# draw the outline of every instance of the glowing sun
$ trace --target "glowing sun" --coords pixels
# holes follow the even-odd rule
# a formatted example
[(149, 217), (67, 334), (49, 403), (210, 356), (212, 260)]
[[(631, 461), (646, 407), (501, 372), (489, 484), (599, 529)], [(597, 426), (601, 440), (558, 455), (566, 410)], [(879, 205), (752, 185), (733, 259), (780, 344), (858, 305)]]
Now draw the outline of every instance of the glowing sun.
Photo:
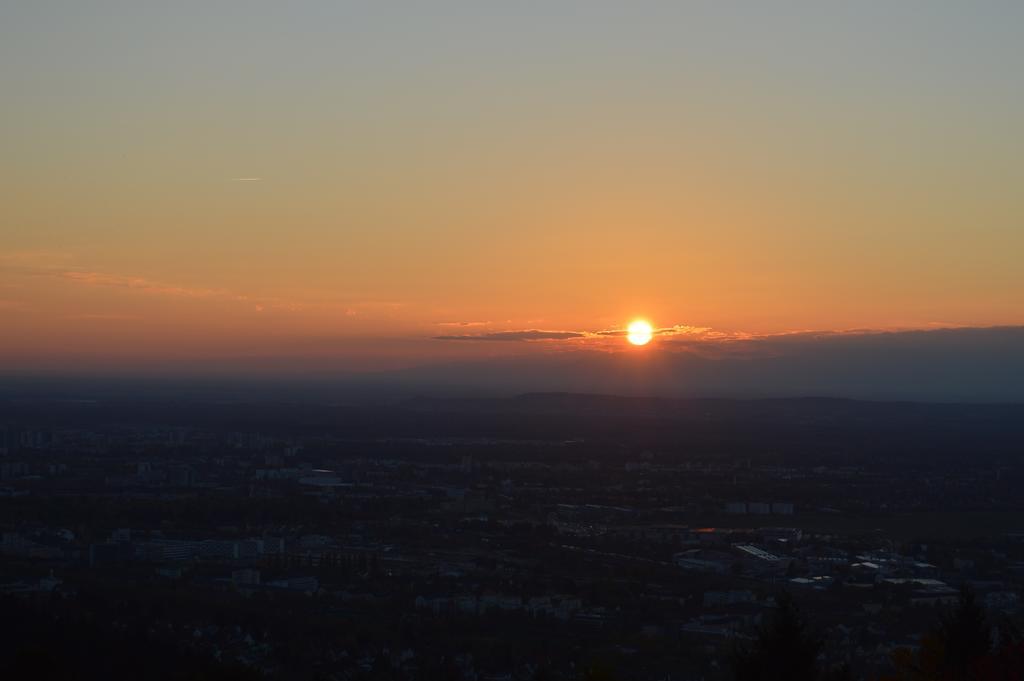
[(646, 344), (651, 341), (653, 334), (653, 328), (649, 322), (642, 320), (635, 320), (628, 325), (627, 332), (627, 338), (630, 343), (634, 345), (641, 346)]

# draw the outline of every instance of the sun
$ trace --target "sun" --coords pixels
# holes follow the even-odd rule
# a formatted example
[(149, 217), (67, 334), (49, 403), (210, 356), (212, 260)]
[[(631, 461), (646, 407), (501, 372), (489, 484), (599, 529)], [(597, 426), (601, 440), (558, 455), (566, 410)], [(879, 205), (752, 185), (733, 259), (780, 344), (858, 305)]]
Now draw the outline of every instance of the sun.
[(631, 344), (639, 346), (645, 345), (650, 342), (653, 336), (653, 329), (650, 323), (644, 320), (635, 320), (628, 325), (627, 330), (627, 339)]

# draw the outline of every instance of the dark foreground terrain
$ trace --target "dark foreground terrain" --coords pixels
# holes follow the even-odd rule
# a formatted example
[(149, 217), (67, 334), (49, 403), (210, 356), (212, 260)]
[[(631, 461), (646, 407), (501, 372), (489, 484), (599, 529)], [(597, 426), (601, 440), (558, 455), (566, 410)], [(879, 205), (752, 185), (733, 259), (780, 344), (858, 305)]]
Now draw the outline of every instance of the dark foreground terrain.
[(11, 381), (0, 387), (0, 674), (5, 678), (592, 679), (1021, 678), (1019, 638), (1024, 561), (1024, 406), (857, 402), (844, 400), (671, 400), (540, 393), (509, 399), (326, 400), (322, 394), (241, 386), (188, 387)]

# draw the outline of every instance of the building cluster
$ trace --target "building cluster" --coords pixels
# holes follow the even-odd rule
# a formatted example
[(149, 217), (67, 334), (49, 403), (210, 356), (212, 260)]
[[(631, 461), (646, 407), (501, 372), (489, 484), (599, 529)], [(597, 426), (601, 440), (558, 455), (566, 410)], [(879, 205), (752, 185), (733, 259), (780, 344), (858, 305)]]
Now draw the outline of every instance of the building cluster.
[[(976, 487), (953, 486), (955, 471), (931, 470), (906, 478), (880, 464), (832, 467), (786, 462), (760, 465), (707, 453), (587, 449), (587, 443), (444, 438), (339, 438), (120, 425), (94, 431), (7, 429), (0, 464), (2, 519), (0, 594), (25, 599), (59, 596), (66, 603), (101, 593), (161, 603), (149, 627), (192, 648), (266, 674), (283, 673), (301, 648), (303, 663), (339, 678), (356, 678), (380, 666), (409, 675), (443, 659), (465, 679), (535, 678), (540, 659), (552, 673), (570, 678), (601, 652), (646, 678), (719, 679), (730, 646), (752, 636), (782, 589), (791, 592), (828, 637), (825, 655), (866, 675), (884, 673), (896, 647), (916, 647), (937, 613), (969, 583), (992, 618), (1020, 618), (1024, 573), (1024, 527), (1014, 526), (1020, 500), (998, 495), (1012, 475), (975, 470)], [(966, 525), (943, 527), (957, 503)], [(935, 491), (955, 488), (970, 490), (935, 503)], [(495, 640), (522, 652), (522, 659), (500, 653)], [(976, 505), (977, 486), (993, 494)], [(287, 626), (265, 615), (287, 612)]]

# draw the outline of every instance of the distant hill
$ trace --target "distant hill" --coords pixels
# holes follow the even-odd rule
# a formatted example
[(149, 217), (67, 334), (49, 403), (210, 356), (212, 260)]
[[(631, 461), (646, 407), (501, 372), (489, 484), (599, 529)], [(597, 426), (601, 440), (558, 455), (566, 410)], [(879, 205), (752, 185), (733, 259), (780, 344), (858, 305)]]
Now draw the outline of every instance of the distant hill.
[(306, 401), (276, 401), (262, 392), (255, 401), (185, 398), (146, 394), (120, 394), (93, 400), (45, 399), (7, 399), (0, 401), (0, 428), (93, 428), (111, 425), (173, 426), (222, 431), (255, 432), (285, 436), (322, 434), (344, 439), (477, 440), (516, 442), (586, 442), (573, 456), (597, 456), (601, 451), (647, 449), (684, 455), (707, 453), (763, 458), (780, 454), (824, 461), (964, 457), (1015, 460), (1021, 456), (1020, 442), (1024, 440), (1024, 405), (936, 404), (905, 402), (877, 402), (827, 398), (763, 399), (756, 400), (645, 398), (589, 394), (535, 393), (506, 398), (416, 398), (390, 404), (329, 404)]

